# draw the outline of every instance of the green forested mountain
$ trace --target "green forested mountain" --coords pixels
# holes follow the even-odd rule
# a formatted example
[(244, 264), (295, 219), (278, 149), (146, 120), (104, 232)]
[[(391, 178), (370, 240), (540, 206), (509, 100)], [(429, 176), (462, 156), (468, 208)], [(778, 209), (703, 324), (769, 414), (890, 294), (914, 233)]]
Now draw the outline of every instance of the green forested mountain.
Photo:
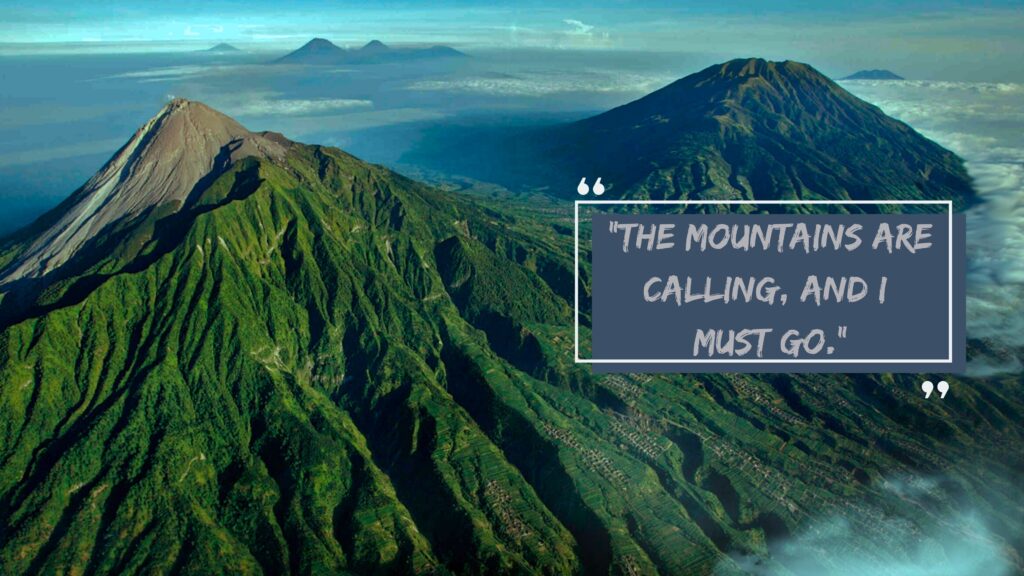
[[(382, 574), (386, 573), (531, 574), (738, 574), (756, 565), (785, 572), (799, 562), (831, 563), (849, 551), (883, 567), (916, 556), (921, 542), (953, 559), (966, 538), (974, 550), (999, 551), (1021, 570), (1021, 505), (1015, 480), (1024, 465), (1020, 379), (968, 382), (951, 379), (955, 393), (943, 402), (919, 398), (913, 376), (595, 376), (571, 363), (572, 240), (563, 215), (524, 205), (489, 206), (439, 191), (329, 148), (292, 143), (272, 133), (252, 133), (198, 102), (172, 102), (70, 200), (0, 247), (0, 570), (4, 574)], [(794, 559), (790, 544), (833, 518), (847, 523), (850, 533), (817, 557), (820, 545)]]
[(555, 195), (574, 196), (580, 177), (601, 178), (609, 191), (606, 198), (709, 199), (954, 199), (961, 208), (976, 198), (960, 158), (851, 94), (806, 63), (737, 59), (696, 72), (644, 97), (604, 113), (577, 122), (536, 129), (475, 133), (431, 144), (431, 148), (408, 154), (407, 161), (518, 187), (548, 188)]

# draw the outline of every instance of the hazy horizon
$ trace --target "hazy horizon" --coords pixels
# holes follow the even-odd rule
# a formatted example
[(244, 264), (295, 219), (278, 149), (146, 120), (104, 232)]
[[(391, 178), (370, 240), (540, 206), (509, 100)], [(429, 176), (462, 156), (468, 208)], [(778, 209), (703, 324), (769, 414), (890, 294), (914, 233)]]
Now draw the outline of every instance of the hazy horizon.
[(242, 3), (226, 0), (139, 6), (120, 0), (99, 7), (61, 0), (44, 5), (18, 0), (6, 5), (4, 22), (0, 24), (0, 54), (111, 52), (174, 52), (200, 49), (225, 41), (246, 49), (286, 52), (314, 37), (325, 37), (340, 45), (358, 45), (375, 38), (390, 43), (445, 43), (469, 50), (508, 48), (722, 54), (725, 58), (757, 56), (775, 60), (791, 59), (810, 63), (829, 74), (846, 74), (862, 68), (890, 68), (911, 79), (969, 81), (1024, 81), (1019, 55), (1024, 51), (1024, 12), (1016, 2), (1002, 0), (980, 3), (945, 0), (932, 2), (877, 0), (854, 4), (830, 1), (810, 4), (791, 0), (769, 4), (748, 0), (677, 2), (635, 2), (607, 0), (592, 2), (510, 2), (450, 1), (425, 5), (414, 2), (339, 2), (326, 6), (307, 0), (291, 3), (286, 8), (265, 0)]

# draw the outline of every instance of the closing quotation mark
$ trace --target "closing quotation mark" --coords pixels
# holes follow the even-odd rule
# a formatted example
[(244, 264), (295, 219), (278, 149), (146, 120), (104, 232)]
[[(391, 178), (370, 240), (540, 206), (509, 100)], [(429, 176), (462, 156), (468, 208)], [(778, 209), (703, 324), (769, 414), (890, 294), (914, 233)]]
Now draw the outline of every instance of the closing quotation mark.
[(937, 383), (937, 385), (927, 380), (921, 383), (921, 388), (925, 395), (926, 399), (930, 398), (933, 391), (937, 389), (940, 395), (940, 399), (944, 399), (949, 390), (949, 384), (947, 381), (943, 380)]

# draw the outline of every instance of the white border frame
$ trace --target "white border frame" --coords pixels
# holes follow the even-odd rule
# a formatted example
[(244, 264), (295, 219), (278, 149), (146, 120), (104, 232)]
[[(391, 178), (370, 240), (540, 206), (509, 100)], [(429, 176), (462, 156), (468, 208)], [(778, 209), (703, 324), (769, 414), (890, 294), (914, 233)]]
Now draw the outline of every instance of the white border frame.
[[(578, 364), (714, 364), (718, 365), (743, 364), (953, 364), (953, 263), (953, 204), (951, 200), (892, 200), (870, 201), (848, 200), (761, 200), (576, 200), (574, 208), (574, 361)], [(708, 358), (690, 359), (608, 359), (580, 358), (579, 313), (579, 217), (581, 205), (707, 205), (719, 205), (887, 205), (944, 205), (948, 210), (948, 320), (948, 332), (949, 338), (947, 359), (885, 359), (881, 360), (865, 359), (723, 359)]]

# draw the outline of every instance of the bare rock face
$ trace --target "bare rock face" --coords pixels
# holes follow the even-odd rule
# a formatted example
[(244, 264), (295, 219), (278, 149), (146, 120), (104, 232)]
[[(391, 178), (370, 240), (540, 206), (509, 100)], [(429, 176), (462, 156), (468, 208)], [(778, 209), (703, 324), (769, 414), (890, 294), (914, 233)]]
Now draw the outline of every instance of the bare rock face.
[(114, 157), (63, 205), (64, 211), (50, 227), (40, 234), (27, 250), (0, 274), (0, 286), (20, 279), (41, 277), (59, 267), (72, 258), (84, 243), (107, 226), (123, 219), (135, 218), (153, 208), (168, 205), (175, 211), (187, 206), (202, 179), (212, 172), (225, 169), (239, 159), (252, 156), (269, 159), (280, 159), (285, 153), (289, 141), (249, 131), (237, 122), (201, 103), (176, 98), (144, 125)]

